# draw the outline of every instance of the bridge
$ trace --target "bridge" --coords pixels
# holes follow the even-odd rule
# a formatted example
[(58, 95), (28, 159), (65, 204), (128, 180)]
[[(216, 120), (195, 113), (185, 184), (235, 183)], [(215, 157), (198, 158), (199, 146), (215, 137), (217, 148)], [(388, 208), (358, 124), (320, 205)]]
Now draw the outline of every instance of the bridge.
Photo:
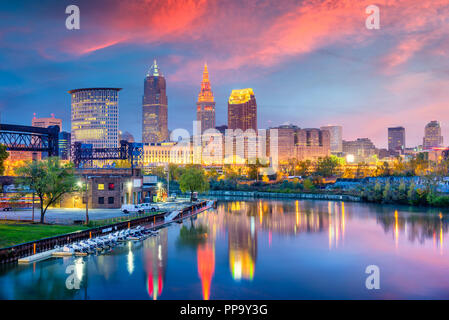
[(71, 148), (71, 158), (74, 163), (76, 168), (89, 167), (93, 167), (93, 161), (122, 160), (126, 160), (130, 162), (132, 168), (142, 163), (143, 157), (143, 143), (130, 143), (124, 140), (120, 140), (120, 147), (116, 148), (93, 148), (92, 144), (84, 144), (80, 142), (75, 142)]
[(29, 126), (6, 124), (0, 124), (0, 144), (6, 145), (8, 151), (24, 151), (43, 152), (47, 152), (49, 156), (58, 156), (59, 152), (58, 150), (59, 126), (51, 126), (47, 128), (44, 128)]

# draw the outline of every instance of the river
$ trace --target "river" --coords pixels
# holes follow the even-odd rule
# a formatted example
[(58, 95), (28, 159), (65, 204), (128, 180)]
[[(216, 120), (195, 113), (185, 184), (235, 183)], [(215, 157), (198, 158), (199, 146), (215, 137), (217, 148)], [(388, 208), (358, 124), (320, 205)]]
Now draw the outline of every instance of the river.
[[(160, 229), (159, 235), (140, 242), (129, 242), (115, 248), (109, 252), (98, 256), (55, 258), (30, 265), (18, 265), (0, 266), (0, 299), (304, 299), (449, 299), (449, 244), (446, 244), (449, 216), (440, 210), (349, 202), (309, 200), (220, 200), (217, 209), (201, 213), (195, 218)], [(368, 289), (365, 282), (372, 275), (365, 272), (367, 266), (377, 267), (378, 288)]]

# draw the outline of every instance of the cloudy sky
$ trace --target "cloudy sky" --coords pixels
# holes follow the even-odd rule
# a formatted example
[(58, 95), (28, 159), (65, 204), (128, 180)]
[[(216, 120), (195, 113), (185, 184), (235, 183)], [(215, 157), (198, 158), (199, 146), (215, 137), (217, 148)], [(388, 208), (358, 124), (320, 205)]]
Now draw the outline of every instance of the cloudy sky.
[[(63, 119), (63, 129), (70, 131), (70, 89), (86, 87), (120, 87), (120, 129), (130, 131), (139, 141), (141, 136), (141, 105), (144, 78), (155, 57), (166, 79), (169, 105), (169, 129), (186, 128), (192, 131), (192, 120), (196, 119), (195, 108), (204, 62), (208, 63), (212, 87), (216, 100), (217, 125), (227, 123), (227, 99), (232, 89), (253, 87), (258, 105), (259, 127), (264, 128), (290, 122), (304, 128), (330, 124), (343, 125), (343, 139), (370, 137), (379, 148), (387, 145), (387, 127), (401, 125), (406, 128), (406, 145), (411, 146), (421, 143), (425, 124), (431, 120), (440, 120), (447, 145), (449, 141), (449, 0), (378, 0), (374, 1), (354, 0), (225, 0), (155, 0), (23, 1), (1, 1), (0, 20), (0, 103), (1, 121), (7, 123), (30, 124), (34, 113), (43, 117), (52, 113)], [(81, 14), (81, 30), (67, 30), (65, 8), (72, 3), (80, 7)], [(380, 7), (380, 30), (368, 30), (365, 26), (365, 8), (372, 3)]]

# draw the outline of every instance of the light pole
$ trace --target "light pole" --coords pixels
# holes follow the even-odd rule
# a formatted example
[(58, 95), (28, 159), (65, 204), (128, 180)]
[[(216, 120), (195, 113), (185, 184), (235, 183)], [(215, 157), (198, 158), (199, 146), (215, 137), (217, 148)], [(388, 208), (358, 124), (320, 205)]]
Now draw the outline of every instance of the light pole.
[[(86, 203), (86, 220), (85, 222), (86, 226), (89, 222), (88, 209), (88, 177), (86, 173), (85, 178), (85, 189), (83, 198), (85, 199)], [(83, 184), (81, 180), (80, 182), (79, 180), (78, 185), (81, 189), (83, 192)]]

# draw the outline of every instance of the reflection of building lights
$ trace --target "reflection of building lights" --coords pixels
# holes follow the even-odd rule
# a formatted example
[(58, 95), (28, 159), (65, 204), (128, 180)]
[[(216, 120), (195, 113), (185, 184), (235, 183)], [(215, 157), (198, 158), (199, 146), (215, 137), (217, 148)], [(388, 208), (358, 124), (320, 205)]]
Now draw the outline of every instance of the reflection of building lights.
[(162, 248), (160, 244), (158, 246), (158, 258), (161, 262), (162, 258)]
[(128, 184), (127, 185), (129, 190), (133, 189), (132, 188), (132, 182), (128, 182)]
[(206, 243), (207, 244), (198, 246), (197, 253), (198, 272), (202, 283), (202, 288), (203, 296), (204, 300), (209, 300), (210, 294), (210, 287), (212, 278), (214, 273), (215, 265), (215, 255), (214, 248), (210, 244)]
[(251, 216), (250, 219), (251, 222), (250, 223), (251, 236), (254, 236), (255, 232), (255, 221), (254, 216)]
[(254, 271), (255, 267), (254, 262), (249, 252), (240, 250), (230, 250), (230, 262), (232, 270), (232, 275), (233, 279), (238, 280), (243, 279), (241, 278), (252, 280), (254, 276)]
[(395, 243), (397, 249), (398, 246), (398, 236), (399, 232), (398, 219), (398, 211), (396, 210), (394, 214), (395, 220), (395, 230), (394, 228), (395, 236)]
[(78, 258), (80, 259), (75, 260), (75, 267), (76, 275), (79, 281), (81, 281), (83, 277), (84, 271), (84, 263), (82, 258)]
[(134, 269), (134, 257), (131, 247), (132, 249), (132, 243), (130, 242), (128, 242), (128, 247), (129, 251), (127, 257), (127, 269), (130, 275), (133, 273)]

